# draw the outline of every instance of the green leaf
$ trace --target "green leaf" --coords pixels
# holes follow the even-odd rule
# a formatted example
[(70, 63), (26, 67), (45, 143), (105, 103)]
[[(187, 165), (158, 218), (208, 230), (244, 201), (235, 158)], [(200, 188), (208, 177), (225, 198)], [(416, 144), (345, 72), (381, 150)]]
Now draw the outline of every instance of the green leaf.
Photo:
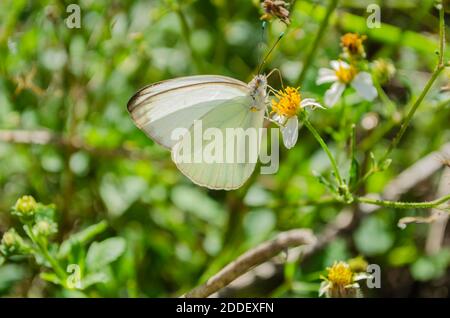
[(75, 245), (84, 245), (90, 241), (96, 236), (103, 232), (107, 229), (107, 221), (102, 221), (98, 223), (90, 226), (77, 233), (72, 235), (69, 239), (63, 242), (60, 247), (58, 254), (58, 258), (60, 259), (64, 258), (68, 256)]
[(185, 211), (209, 223), (220, 227), (224, 225), (226, 218), (226, 214), (222, 206), (208, 196), (207, 193), (196, 187), (180, 185), (173, 188), (171, 195), (171, 199), (173, 202), (180, 210)]
[(82, 289), (85, 289), (95, 284), (102, 283), (104, 283), (108, 281), (108, 276), (106, 273), (102, 272), (98, 272), (90, 274), (83, 278), (82, 283)]
[(352, 158), (349, 174), (349, 188), (351, 189), (355, 186), (359, 179), (359, 163), (356, 158)]
[(111, 173), (104, 176), (102, 179), (100, 187), (100, 195), (107, 208), (110, 215), (117, 217), (121, 215), (136, 201), (140, 198), (147, 188), (147, 183), (143, 178), (135, 176), (119, 177)]
[(330, 183), (327, 178), (326, 178), (322, 175), (315, 171), (311, 172), (313, 173), (314, 177), (316, 177), (319, 183), (323, 185), (332, 192), (335, 193), (339, 192), (338, 191), (335, 186)]
[(53, 221), (55, 218), (55, 214), (56, 206), (53, 204), (46, 205), (39, 203), (38, 202), (35, 218), (36, 222), (42, 220), (46, 220)]
[(86, 260), (86, 264), (88, 271), (93, 272), (113, 262), (119, 258), (125, 251), (126, 243), (125, 239), (118, 237), (114, 237), (105, 240), (101, 242), (94, 242), (90, 247), (87, 253)]
[(411, 274), (414, 278), (419, 281), (427, 281), (435, 279), (442, 277), (445, 273), (446, 269), (450, 263), (450, 250), (443, 250), (438, 253), (434, 255), (428, 256), (423, 256), (418, 259), (411, 267)]
[(24, 267), (14, 264), (6, 264), (0, 267), (0, 292), (2, 292), (8, 289), (16, 282), (21, 280), (25, 278), (26, 274)]
[(47, 272), (43, 272), (41, 273), (40, 274), (40, 278), (45, 281), (53, 283), (53, 284), (62, 285), (60, 280), (56, 274), (54, 273)]
[(388, 225), (381, 219), (375, 216), (371, 216), (363, 220), (361, 224), (354, 234), (354, 238), (356, 246), (361, 253), (367, 256), (373, 256), (382, 254), (388, 251), (394, 242), (394, 238), (393, 234), (389, 229)]
[(391, 265), (396, 266), (403, 266), (407, 264), (409, 264), (413, 262), (417, 259), (417, 249), (415, 245), (411, 244), (410, 245), (400, 246), (393, 249), (389, 252), (388, 256), (388, 260)]

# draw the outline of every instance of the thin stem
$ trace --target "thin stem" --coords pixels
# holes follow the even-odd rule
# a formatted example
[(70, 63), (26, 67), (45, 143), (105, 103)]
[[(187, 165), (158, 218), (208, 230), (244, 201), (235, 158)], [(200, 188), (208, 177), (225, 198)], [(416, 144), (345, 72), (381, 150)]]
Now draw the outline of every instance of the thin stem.
[(410, 123), (413, 116), (431, 88), (435, 81), (443, 70), (445, 66), (444, 62), (445, 36), (445, 29), (444, 12), (442, 2), (439, 9), (440, 24), (439, 22), (440, 30), (439, 57), (439, 62), (423, 90), (409, 111), (404, 121), (403, 122), (399, 131), (395, 137), (384, 155), (380, 160), (380, 162), (383, 162), (397, 146), (404, 134)]
[(392, 116), (394, 113), (396, 109), (396, 106), (392, 100), (391, 100), (383, 89), (381, 84), (379, 83), (378, 79), (374, 78), (373, 83), (378, 93), (378, 95), (383, 103), (384, 104), (386, 105), (387, 111), (387, 116)]
[(185, 39), (186, 44), (190, 51), (190, 53), (198, 71), (202, 71), (202, 66), (200, 62), (200, 60), (194, 50), (191, 44), (191, 33), (189, 25), (187, 19), (182, 10), (179, 4), (175, 7), (175, 11), (180, 21), (182, 29), (184, 39)]
[(450, 200), (450, 194), (432, 201), (418, 202), (406, 202), (388, 201), (363, 197), (356, 197), (354, 198), (356, 202), (376, 205), (380, 206), (387, 207), (402, 209), (421, 208), (425, 209), (437, 207), (446, 202)]
[(410, 123), (413, 116), (425, 97), (435, 81), (443, 69), (443, 66), (438, 66), (433, 73), (422, 92), (408, 113), (399, 131), (393, 140), (386, 152), (380, 160), (380, 162), (383, 162), (397, 146), (404, 134)]
[(309, 206), (316, 206), (314, 207), (325, 205), (329, 205), (337, 203), (341, 203), (333, 196), (328, 196), (316, 200), (312, 199), (306, 199), (300, 200), (293, 202), (286, 202), (277, 200), (268, 204), (267, 207), (272, 209), (279, 208), (295, 207), (302, 206), (302, 207)]
[(311, 124), (307, 118), (306, 115), (302, 115), (302, 120), (305, 125), (308, 129), (310, 131), (326, 153), (334, 170), (336, 179), (338, 183), (340, 186), (344, 185), (343, 179), (342, 179), (336, 162), (334, 157), (325, 142), (314, 127)]
[(440, 32), (439, 37), (440, 35), (439, 55), (439, 66), (443, 67), (444, 65), (444, 61), (445, 41), (445, 15), (442, 1), (441, 1), (439, 9), (439, 28)]
[(338, 4), (338, 0), (330, 0), (326, 10), (327, 10), (325, 16), (322, 21), (311, 48), (306, 57), (303, 63), (303, 67), (298, 79), (297, 82), (301, 85), (306, 76), (308, 70), (311, 65), (317, 49), (324, 34), (329, 22), (332, 13)]
[[(341, 132), (346, 131), (347, 115), (347, 107), (345, 98), (345, 94), (344, 93), (341, 97), (341, 101), (340, 124), (340, 130)], [(343, 138), (345, 141), (346, 137), (346, 134), (344, 134)]]
[(37, 246), (38, 250), (41, 254), (48, 262), (50, 264), (52, 268), (60, 279), (64, 287), (65, 285), (65, 281), (67, 277), (66, 273), (62, 268), (56, 259), (53, 258), (53, 257), (48, 251), (47, 247), (43, 244), (40, 241), (33, 233), (32, 228), (28, 223), (26, 226), (25, 224), (27, 234), (35, 245)]

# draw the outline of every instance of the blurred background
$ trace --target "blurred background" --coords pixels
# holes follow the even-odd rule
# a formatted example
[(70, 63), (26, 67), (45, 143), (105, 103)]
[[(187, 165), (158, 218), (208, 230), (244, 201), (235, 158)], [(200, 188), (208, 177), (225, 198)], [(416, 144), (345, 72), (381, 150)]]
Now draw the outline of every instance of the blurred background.
[[(110, 273), (108, 281), (76, 293), (39, 279), (40, 267), (30, 258), (18, 262), (8, 261), (0, 266), (0, 295), (24, 297), (86, 296), (93, 297), (151, 297), (178, 296), (202, 282), (246, 250), (282, 231), (297, 228), (310, 228), (318, 235), (341, 215), (344, 205), (325, 199), (329, 194), (313, 172), (327, 174), (330, 170), (327, 158), (307, 129), (301, 130), (297, 146), (289, 151), (281, 147), (279, 172), (273, 175), (255, 175), (242, 189), (230, 192), (208, 190), (194, 185), (178, 171), (170, 159), (170, 153), (156, 144), (135, 127), (126, 110), (127, 101), (139, 88), (150, 83), (175, 77), (199, 74), (222, 74), (246, 81), (251, 79), (262, 55), (282, 31), (287, 32), (264, 69), (280, 68), (285, 85), (297, 86), (305, 57), (313, 42), (329, 1), (297, 1), (289, 8), (291, 24), (287, 26), (275, 18), (262, 30), (260, 2), (255, 0), (46, 1), (4, 0), (0, 2), (0, 234), (19, 223), (9, 212), (19, 196), (30, 194), (43, 203), (54, 203), (57, 208), (58, 232), (53, 240), (60, 243), (76, 232), (104, 219), (108, 224), (107, 230), (98, 236), (98, 240), (119, 236), (126, 240), (126, 250), (104, 270)], [(410, 224), (403, 230), (397, 226), (399, 219), (406, 216), (428, 216), (431, 211), (381, 208), (375, 211), (355, 205), (346, 208), (353, 220), (301, 263), (282, 263), (267, 275), (254, 275), (237, 287), (223, 290), (223, 296), (317, 297), (321, 275), (334, 261), (345, 260), (361, 255), (370, 263), (380, 264), (382, 273), (381, 288), (366, 291), (367, 297), (448, 297), (450, 284), (450, 234), (445, 219), (431, 224)], [(327, 29), (302, 84), (306, 96), (321, 100), (328, 85), (315, 86), (317, 70), (340, 56), (339, 37), (348, 32), (367, 34), (365, 45), (369, 62), (381, 58), (389, 60), (397, 70), (394, 76), (382, 85), (386, 95), (372, 103), (359, 101), (351, 92), (346, 97), (357, 132), (358, 154), (363, 169), (367, 167), (370, 151), (379, 156), (385, 151), (396, 131), (400, 114), (417, 98), (436, 64), (438, 44), (438, 16), (432, 0), (408, 0), (372, 1), (341, 0), (332, 15)], [(450, 157), (450, 72), (446, 69), (425, 99), (398, 148), (391, 154), (392, 164), (386, 171), (375, 174), (364, 183), (360, 193), (385, 193), (394, 200), (411, 201), (432, 200), (450, 192), (450, 174), (445, 166), (445, 148)], [(313, 112), (311, 121), (330, 146), (339, 153), (339, 106), (330, 110)], [(382, 28), (367, 29), (367, 5), (378, 2), (381, 8)], [(68, 28), (64, 20), (71, 14), (65, 11), (70, 3), (77, 3), (81, 9), (81, 28)], [(343, 171), (349, 168), (346, 156), (337, 158)], [(280, 88), (275, 75), (270, 85)]]

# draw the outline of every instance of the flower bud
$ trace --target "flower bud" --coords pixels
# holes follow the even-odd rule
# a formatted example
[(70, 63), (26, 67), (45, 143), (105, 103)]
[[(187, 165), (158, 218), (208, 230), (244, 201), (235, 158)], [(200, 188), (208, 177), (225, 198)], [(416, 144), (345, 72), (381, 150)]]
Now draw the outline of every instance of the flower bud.
[(44, 220), (40, 220), (34, 225), (33, 230), (33, 234), (37, 236), (44, 236), (46, 237), (51, 235), (57, 232), (57, 225), (52, 221)]
[(341, 37), (341, 46), (343, 50), (343, 56), (346, 58), (351, 60), (356, 59), (365, 58), (366, 56), (365, 50), (363, 44), (363, 42), (368, 38), (364, 35), (360, 35), (355, 33), (347, 33)]
[(34, 214), (37, 207), (37, 203), (33, 197), (29, 195), (25, 195), (18, 199), (13, 209), (14, 214), (15, 214), (21, 217), (32, 217)]
[(391, 80), (394, 75), (395, 75), (396, 69), (392, 62), (388, 60), (380, 58), (372, 62), (371, 66), (374, 77), (377, 79), (380, 84), (384, 84)]
[(280, 0), (264, 0), (261, 5), (264, 11), (264, 15), (260, 18), (263, 20), (270, 20), (274, 17), (277, 17), (281, 21), (287, 25), (291, 24), (290, 23), (288, 5), (289, 4), (284, 1)]
[(24, 252), (28, 249), (28, 247), (21, 237), (15, 230), (16, 229), (10, 229), (3, 235), (0, 246), (0, 252), (6, 256), (23, 253)]
[(355, 273), (366, 272), (368, 264), (368, 263), (362, 256), (358, 256), (347, 261), (351, 270)]

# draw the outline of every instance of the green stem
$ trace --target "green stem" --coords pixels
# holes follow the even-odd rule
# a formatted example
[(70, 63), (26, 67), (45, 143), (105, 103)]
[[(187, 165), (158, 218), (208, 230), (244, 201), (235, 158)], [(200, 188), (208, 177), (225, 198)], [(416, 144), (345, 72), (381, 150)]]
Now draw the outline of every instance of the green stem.
[(317, 207), (320, 206), (324, 206), (339, 203), (341, 203), (333, 196), (326, 197), (320, 198), (316, 200), (312, 199), (306, 199), (293, 202), (287, 202), (279, 200), (271, 202), (267, 206), (272, 209), (278, 208), (297, 207), (313, 206)]
[(310, 131), (326, 153), (334, 170), (336, 179), (340, 187), (344, 185), (344, 183), (339, 172), (339, 170), (336, 162), (334, 157), (325, 142), (314, 127), (311, 124), (307, 118), (305, 114), (301, 115), (302, 118), (301, 118), (303, 122), (308, 129)]
[(450, 200), (450, 194), (433, 201), (417, 202), (404, 202), (388, 201), (368, 198), (366, 197), (356, 197), (354, 198), (356, 202), (369, 204), (376, 205), (384, 207), (396, 208), (401, 209), (421, 208), (425, 209), (430, 208), (434, 208)]
[(394, 138), (389, 147), (383, 156), (379, 161), (383, 162), (397, 146), (404, 134), (410, 123), (413, 116), (425, 97), (435, 81), (443, 69), (443, 66), (438, 66), (433, 73), (422, 92), (408, 113), (406, 117), (403, 122), (399, 131)]
[(305, 78), (308, 70), (311, 65), (314, 58), (316, 54), (316, 51), (327, 27), (332, 13), (338, 4), (338, 0), (330, 0), (326, 10), (325, 16), (322, 21), (311, 48), (306, 56), (304, 61), (302, 70), (297, 81), (301, 86)]
[[(341, 102), (340, 123), (340, 127), (339, 127), (341, 132), (346, 130), (347, 114), (347, 109), (346, 105), (345, 94), (343, 94), (341, 98)], [(345, 139), (345, 133), (343, 139)]]
[(443, 6), (444, 6), (443, 1), (440, 1), (439, 16), (439, 28), (440, 32), (439, 37), (440, 35), (439, 55), (439, 66), (444, 67), (444, 62), (445, 42), (445, 14)]
[(175, 11), (180, 21), (182, 29), (184, 39), (185, 39), (186, 44), (190, 51), (190, 53), (198, 71), (202, 71), (202, 66), (200, 62), (200, 60), (194, 50), (191, 44), (191, 32), (187, 19), (182, 10), (179, 4), (175, 7)]
[(387, 112), (386, 115), (389, 116), (393, 116), (393, 115), (396, 110), (396, 106), (388, 96), (383, 89), (381, 85), (377, 79), (374, 79), (373, 82), (374, 85), (382, 102), (386, 107)]
[(25, 224), (27, 234), (35, 245), (36, 245), (43, 258), (47, 260), (51, 267), (54, 271), (61, 281), (61, 285), (65, 286), (67, 276), (66, 273), (55, 258), (50, 254), (46, 246), (37, 238), (35, 236), (33, 233), (32, 228), (28, 223), (26, 226)]
[(444, 61), (445, 39), (445, 26), (444, 11), (442, 2), (439, 9), (439, 16), (440, 20), (439, 25), (440, 30), (439, 55), (439, 59), (438, 64), (433, 72), (431, 77), (428, 81), (426, 85), (417, 99), (409, 111), (401, 126), (400, 130), (394, 138), (392, 142), (384, 155), (379, 162), (383, 162), (397, 146), (404, 134), (410, 123), (413, 116), (431, 88), (435, 81), (443, 70), (445, 66)]

